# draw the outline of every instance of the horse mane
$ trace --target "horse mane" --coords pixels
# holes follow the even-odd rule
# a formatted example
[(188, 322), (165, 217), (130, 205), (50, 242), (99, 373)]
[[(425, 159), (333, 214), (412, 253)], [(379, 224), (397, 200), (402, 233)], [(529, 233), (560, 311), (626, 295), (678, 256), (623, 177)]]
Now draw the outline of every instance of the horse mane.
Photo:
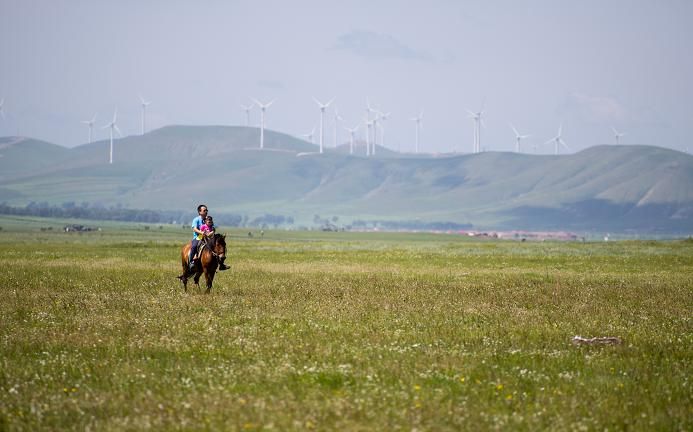
[(223, 246), (226, 247), (225, 239), (225, 235), (219, 234), (220, 233), (215, 233), (213, 237), (208, 238), (206, 242), (205, 243), (205, 249), (207, 249), (211, 251), (213, 251), (217, 241), (221, 241)]

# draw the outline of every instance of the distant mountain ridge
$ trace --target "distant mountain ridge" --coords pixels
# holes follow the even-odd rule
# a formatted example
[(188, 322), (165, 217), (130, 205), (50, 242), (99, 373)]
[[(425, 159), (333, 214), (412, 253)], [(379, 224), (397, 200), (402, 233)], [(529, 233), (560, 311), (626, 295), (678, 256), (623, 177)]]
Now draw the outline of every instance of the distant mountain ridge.
[(197, 202), (207, 202), (215, 212), (258, 214), (285, 214), (307, 223), (316, 215), (337, 216), (341, 219), (448, 221), (481, 228), (542, 229), (581, 229), (693, 231), (693, 157), (684, 153), (652, 146), (598, 146), (570, 155), (553, 156), (493, 152), (453, 155), (404, 155), (378, 146), (375, 157), (365, 158), (365, 149), (360, 142), (355, 155), (348, 155), (348, 143), (319, 155), (318, 146), (288, 135), (265, 130), (265, 149), (260, 152), (258, 128), (215, 126), (170, 126), (139, 136), (132, 136), (114, 141), (114, 164), (108, 165), (108, 139), (70, 149), (37, 140), (11, 137), (0, 138), (0, 202), (21, 206), (31, 201), (58, 204), (65, 202), (88, 202), (144, 209), (179, 210), (194, 208)]

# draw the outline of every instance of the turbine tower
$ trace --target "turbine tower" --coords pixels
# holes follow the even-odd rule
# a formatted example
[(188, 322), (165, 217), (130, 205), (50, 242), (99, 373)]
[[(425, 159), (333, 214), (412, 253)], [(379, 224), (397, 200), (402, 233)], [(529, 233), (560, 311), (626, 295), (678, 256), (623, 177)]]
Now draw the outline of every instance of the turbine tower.
[(558, 134), (553, 138), (545, 142), (544, 144), (547, 144), (553, 142), (555, 145), (555, 154), (558, 155), (559, 153), (559, 145), (563, 145), (566, 149), (570, 149), (562, 138), (562, 122), (559, 127)]
[(352, 128), (345, 127), (345, 131), (346, 129), (350, 134), (350, 154), (353, 154), (353, 151), (355, 134), (359, 127), (359, 125), (357, 125)]
[(379, 115), (380, 115), (379, 120), (381, 120), (381, 124), (380, 128), (381, 132), (381, 146), (384, 147), (385, 143), (384, 139), (385, 129), (384, 125), (386, 120), (388, 119), (391, 114), (391, 112), (385, 113), (380, 112)]
[(139, 97), (141, 102), (142, 112), (142, 122), (141, 135), (144, 135), (146, 131), (145, 124), (145, 117), (146, 107), (151, 104), (151, 101), (145, 101), (140, 95)]
[(520, 153), (520, 144), (521, 140), (526, 138), (530, 136), (531, 135), (521, 135), (511, 123), (510, 126), (515, 134), (516, 138), (516, 153)]
[(3, 98), (1, 99), (0, 100), (0, 116), (4, 119), (5, 119), (4, 104), (4, 98)]
[(268, 103), (264, 104), (255, 99), (252, 100), (259, 106), (261, 111), (260, 138), (260, 149), (264, 149), (264, 138), (265, 118), (265, 113), (266, 109), (272, 105), (275, 101), (274, 99)]
[(368, 117), (367, 117), (363, 120), (365, 121), (366, 129), (366, 156), (370, 156), (371, 155), (370, 150), (370, 137), (371, 129), (373, 125), (373, 122), (368, 119)]
[(480, 140), (480, 130), (482, 126), (485, 127), (482, 116), (484, 112), (484, 104), (482, 104), (482, 108), (479, 112), (474, 112), (467, 110), (469, 114), (469, 118), (473, 119), (474, 123), (474, 153), (480, 153), (481, 149)]
[(323, 153), (324, 141), (324, 117), (325, 111), (334, 100), (334, 98), (325, 104), (321, 103), (317, 98), (313, 97), (314, 100), (320, 109), (320, 138), (319, 145), (321, 154)]
[(113, 141), (114, 129), (118, 134), (118, 135), (122, 137), (122, 134), (116, 124), (117, 112), (117, 106), (114, 111), (113, 120), (102, 128), (103, 129), (110, 128), (110, 143), (109, 160), (109, 164), (113, 164)]
[(337, 107), (335, 107), (334, 114), (334, 148), (337, 148), (338, 144), (338, 136), (339, 122), (345, 120), (339, 115)]
[(88, 143), (90, 144), (92, 143), (92, 139), (93, 125), (94, 125), (97, 114), (95, 114), (91, 120), (81, 121), (81, 123), (88, 125), (89, 129), (89, 139)]
[(616, 143), (616, 145), (619, 145), (621, 136), (622, 137), (625, 136), (625, 133), (619, 132), (613, 127), (612, 126), (612, 131), (613, 131)]
[(416, 122), (415, 129), (416, 133), (415, 148), (415, 153), (418, 154), (419, 152), (419, 131), (423, 117), (423, 110), (422, 110), (417, 117), (412, 118), (409, 120)]
[(253, 104), (246, 106), (242, 104), (240, 106), (243, 111), (245, 111), (246, 115), (246, 126), (250, 127), (250, 112), (253, 106)]

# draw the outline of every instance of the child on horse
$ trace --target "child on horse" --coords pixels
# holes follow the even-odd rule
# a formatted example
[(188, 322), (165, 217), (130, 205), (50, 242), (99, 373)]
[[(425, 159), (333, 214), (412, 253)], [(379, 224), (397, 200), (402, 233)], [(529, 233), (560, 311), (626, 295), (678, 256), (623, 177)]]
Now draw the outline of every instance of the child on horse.
[[(208, 210), (206, 205), (202, 204), (197, 207), (198, 212), (198, 216), (194, 218), (191, 226), (193, 230), (193, 238), (191, 243), (190, 254), (188, 262), (191, 270), (194, 269), (196, 262), (197, 249), (200, 241), (206, 236), (213, 236), (215, 233), (215, 229), (212, 217), (207, 215)], [(231, 268), (222, 263), (221, 263), (218, 270), (226, 270)]]

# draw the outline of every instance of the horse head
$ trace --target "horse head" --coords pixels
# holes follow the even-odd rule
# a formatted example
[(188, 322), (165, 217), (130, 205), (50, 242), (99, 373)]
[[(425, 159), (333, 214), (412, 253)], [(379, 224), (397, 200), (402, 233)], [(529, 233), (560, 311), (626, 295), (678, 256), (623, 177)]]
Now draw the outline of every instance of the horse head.
[(212, 250), (219, 259), (222, 264), (226, 257), (226, 244), (225, 239), (226, 235), (219, 234), (215, 234), (213, 237), (212, 246)]

